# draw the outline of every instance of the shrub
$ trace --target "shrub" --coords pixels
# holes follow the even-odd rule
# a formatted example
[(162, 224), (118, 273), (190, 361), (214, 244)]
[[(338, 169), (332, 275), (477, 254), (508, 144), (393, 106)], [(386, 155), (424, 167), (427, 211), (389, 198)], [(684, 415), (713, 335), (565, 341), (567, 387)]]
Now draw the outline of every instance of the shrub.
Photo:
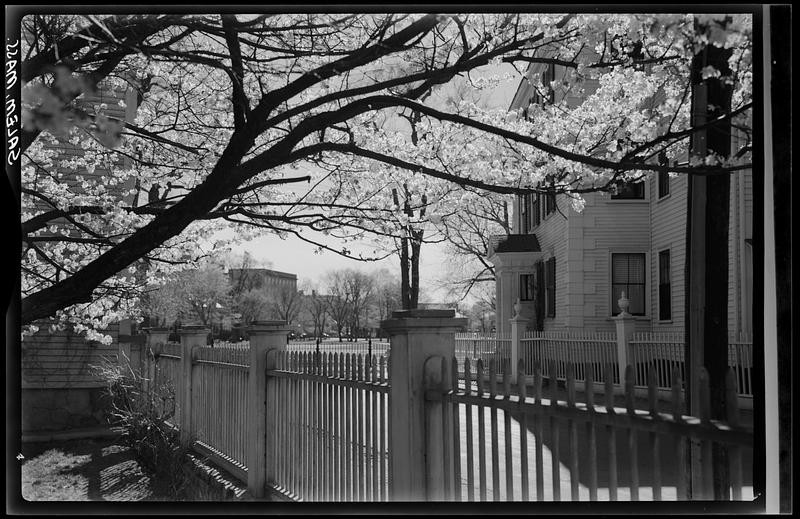
[(160, 383), (156, 380), (146, 384), (143, 376), (128, 366), (121, 366), (116, 360), (104, 359), (100, 365), (95, 367), (96, 374), (106, 382), (106, 386), (111, 402), (108, 417), (109, 422), (123, 428), (123, 440), (135, 453), (140, 462), (153, 474), (160, 489), (173, 498), (180, 499), (185, 492), (187, 485), (192, 479), (192, 469), (187, 464), (187, 449), (180, 446), (179, 430), (167, 422), (175, 415), (175, 389), (168, 383)]

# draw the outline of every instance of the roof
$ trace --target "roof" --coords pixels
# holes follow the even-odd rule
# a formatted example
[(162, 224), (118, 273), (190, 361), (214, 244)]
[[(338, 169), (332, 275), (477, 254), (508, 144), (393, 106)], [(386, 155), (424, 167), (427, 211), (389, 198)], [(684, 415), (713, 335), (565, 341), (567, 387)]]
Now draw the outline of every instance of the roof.
[(493, 237), (493, 249), (494, 253), (521, 252), (541, 252), (540, 246), (535, 234), (510, 234), (512, 235), (496, 236)]
[(229, 275), (234, 276), (246, 272), (250, 274), (259, 275), (263, 275), (269, 277), (280, 277), (284, 278), (297, 279), (297, 275), (296, 274), (277, 271), (269, 269), (261, 268), (248, 268), (244, 269), (236, 268), (229, 268)]

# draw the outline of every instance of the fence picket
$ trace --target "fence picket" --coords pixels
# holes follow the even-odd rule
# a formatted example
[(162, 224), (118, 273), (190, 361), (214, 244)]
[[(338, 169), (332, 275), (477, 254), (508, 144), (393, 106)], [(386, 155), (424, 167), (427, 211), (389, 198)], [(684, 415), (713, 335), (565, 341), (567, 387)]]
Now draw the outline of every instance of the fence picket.
[[(348, 501), (355, 501), (353, 480), (352, 451), (352, 402), (351, 393), (354, 389), (349, 386), (343, 386), (342, 396), (345, 410), (342, 425), (344, 436), (342, 465), (344, 466), (345, 498)], [(350, 380), (352, 371), (352, 359), (350, 353), (342, 353), (342, 378), (345, 380)]]
[[(372, 501), (380, 501), (380, 466), (379, 457), (380, 453), (378, 446), (379, 423), (381, 415), (378, 414), (378, 400), (381, 396), (377, 393), (370, 392), (371, 397), (372, 427)], [(371, 370), (369, 379), (372, 384), (378, 384), (378, 375), (377, 370), (378, 368), (376, 355), (372, 355), (370, 361)]]
[(597, 454), (595, 417), (594, 394), (594, 374), (591, 366), (587, 366), (586, 377), (584, 385), (584, 391), (586, 395), (586, 403), (591, 419), (586, 422), (587, 436), (587, 442), (589, 450), (588, 462), (589, 478), (589, 497), (590, 501), (597, 501), (597, 488), (598, 484), (597, 475)]
[[(510, 411), (503, 409), (504, 423), (505, 464), (504, 466), (506, 478), (506, 488), (505, 501), (514, 501), (513, 470), (511, 432), (511, 420)], [(509, 400), (511, 395), (510, 382), (510, 369), (508, 369), (508, 363), (504, 362), (505, 366), (503, 373), (503, 398)]]
[(617, 445), (616, 438), (616, 428), (614, 422), (615, 414), (613, 372), (614, 366), (608, 363), (605, 376), (605, 389), (606, 409), (609, 419), (609, 425), (606, 426), (608, 445), (609, 467), (609, 499), (616, 502), (618, 495), (617, 469), (616, 450)]
[[(386, 472), (387, 468), (386, 459), (383, 454), (387, 447), (386, 439), (387, 431), (386, 423), (382, 418), (380, 421), (379, 452), (381, 453), (380, 462), (380, 501), (387, 501), (387, 481)], [(386, 358), (381, 356), (379, 362), (379, 382), (383, 385), (386, 381)], [(388, 396), (383, 394), (379, 398), (379, 417), (384, 417), (388, 415), (388, 409), (386, 405)]]
[[(700, 483), (701, 493), (700, 499), (713, 499), (713, 464), (712, 441), (705, 439), (700, 441), (700, 461), (702, 478)], [(711, 410), (709, 380), (709, 376), (705, 367), (701, 367), (698, 378), (699, 386), (699, 402), (700, 400), (699, 418), (703, 424), (709, 424), (711, 419)], [(692, 497), (697, 498), (694, 494)]]
[[(688, 500), (688, 490), (687, 471), (685, 466), (687, 442), (688, 440), (680, 436), (675, 436), (676, 450), (676, 458), (680, 465), (677, 471), (677, 480), (676, 484), (677, 488), (677, 500)], [(682, 377), (679, 368), (675, 367), (672, 373), (672, 420), (677, 424), (683, 423), (682, 387)]]
[[(649, 433), (650, 445), (652, 460), (653, 500), (658, 502), (662, 499), (661, 476), (660, 447), (660, 435), (654, 431)], [(651, 368), (648, 373), (648, 405), (650, 416), (656, 420), (660, 419), (657, 400), (658, 380), (658, 374), (656, 370)]]
[[(522, 501), (529, 501), (529, 496), (528, 454), (527, 441), (527, 436), (528, 432), (527, 423), (527, 414), (523, 412), (519, 412), (520, 444), (520, 462), (521, 484), (521, 497)], [(518, 371), (517, 388), (519, 399), (520, 409), (526, 400), (526, 384), (525, 363), (523, 359), (519, 359), (517, 370)]]
[[(474, 501), (474, 457), (473, 430), (472, 405), (466, 405), (466, 460), (467, 482), (467, 501), (471, 502)], [(464, 395), (472, 395), (472, 381), (471, 364), (469, 358), (465, 358), (464, 363)], [(456, 501), (460, 500), (461, 492), (456, 489)], [(455, 478), (456, 486), (460, 489), (460, 485), (457, 478)], [(453, 434), (459, 434), (457, 431)], [(458, 462), (458, 457), (455, 461)]]
[[(733, 369), (729, 368), (726, 374), (725, 385), (726, 383), (726, 420), (731, 427), (739, 427), (739, 417), (738, 402), (736, 384), (736, 376)], [(741, 500), (742, 496), (742, 471), (741, 448), (737, 445), (729, 445), (728, 450), (730, 465), (730, 477), (732, 496), (732, 500)]]
[[(494, 501), (500, 501), (499, 464), (498, 415), (499, 410), (492, 405), (489, 408), (490, 413), (491, 433), (491, 450), (492, 472), (492, 495)], [(493, 405), (497, 394), (496, 365), (496, 361), (493, 357), (489, 362), (489, 394), (491, 403)]]
[[(569, 451), (570, 482), (571, 486), (571, 499), (574, 501), (579, 501), (579, 464), (577, 425), (574, 419), (568, 419)], [(567, 367), (567, 406), (570, 408), (575, 408), (576, 400), (575, 375), (574, 365), (570, 363)]]
[[(553, 501), (561, 501), (560, 450), (560, 425), (558, 416), (554, 413), (549, 418), (550, 425), (551, 459), (551, 479), (553, 490)], [(551, 376), (548, 381), (548, 391), (551, 405), (559, 405), (558, 400), (558, 388), (557, 384), (558, 372), (558, 365), (554, 360), (551, 364)]]
[[(638, 451), (637, 431), (632, 428), (627, 428), (628, 454), (630, 462), (630, 495), (632, 501), (639, 501)], [(633, 366), (627, 365), (625, 371), (625, 387), (626, 409), (628, 416), (636, 416), (634, 388), (635, 383)]]
[[(485, 436), (485, 413), (486, 407), (481, 404), (478, 408), (478, 431), (479, 439), (478, 443), (479, 453), (479, 481), (480, 501), (487, 501), (486, 465)], [(484, 387), (484, 364), (482, 359), (478, 359), (476, 367), (476, 375), (478, 395), (483, 399), (485, 394)]]
[[(359, 414), (363, 415), (363, 442), (362, 451), (363, 455), (364, 493), (364, 500), (371, 500), (372, 479), (371, 478), (371, 464), (370, 455), (372, 446), (371, 437), (371, 413), (363, 411)], [(360, 390), (362, 406), (362, 410), (369, 410), (371, 406), (371, 392)], [(369, 355), (363, 355), (363, 380), (369, 381), (369, 374), (371, 370)]]
[(543, 461), (543, 425), (544, 415), (541, 411), (543, 406), (542, 401), (542, 364), (538, 361), (534, 368), (534, 391), (535, 401), (539, 411), (536, 415), (534, 425), (535, 449), (536, 491), (537, 495), (537, 501), (544, 501), (544, 484)]

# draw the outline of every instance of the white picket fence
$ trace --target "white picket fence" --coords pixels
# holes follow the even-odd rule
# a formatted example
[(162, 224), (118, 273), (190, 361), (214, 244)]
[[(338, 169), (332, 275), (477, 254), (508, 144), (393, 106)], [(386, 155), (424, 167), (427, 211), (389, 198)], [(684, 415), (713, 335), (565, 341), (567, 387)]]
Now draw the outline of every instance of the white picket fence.
[[(716, 498), (710, 476), (690, 481), (686, 453), (692, 442), (701, 445), (701, 474), (708, 476), (724, 465), (729, 475), (728, 487), (720, 500), (753, 500), (752, 480), (742, 464), (752, 459), (753, 431), (740, 426), (733, 369), (724, 379), (728, 404), (726, 422), (710, 419), (708, 375), (703, 368), (699, 379), (706, 404), (701, 407), (699, 417), (684, 416), (680, 373), (675, 371), (670, 390), (671, 400), (665, 404), (658, 401), (655, 370), (648, 376), (646, 408), (636, 408), (633, 365), (623, 369), (625, 407), (620, 407), (615, 400), (611, 376), (596, 381), (606, 388), (595, 402), (595, 381), (590, 369), (584, 382), (578, 385), (573, 365), (567, 364), (565, 389), (543, 385), (543, 374), (538, 363), (533, 375), (533, 386), (529, 388), (523, 361), (518, 362), (519, 382), (513, 385), (507, 371), (499, 384), (494, 360), (485, 368), (481, 360), (474, 366), (459, 367), (455, 358), (431, 357), (426, 364), (426, 427), (432, 440), (426, 446), (427, 456), (442, 464), (432, 485), (433, 494), (447, 501), (675, 501)], [(713, 459), (710, 453), (717, 446), (727, 449), (727, 458)], [(575, 394), (582, 391), (588, 398), (586, 403), (579, 402)], [(440, 375), (448, 370), (453, 379), (449, 381)]]
[(511, 352), (511, 338), (510, 334), (506, 335), (502, 333), (490, 334), (484, 334), (476, 332), (463, 332), (455, 334), (455, 354), (463, 366), (464, 359), (471, 359), (473, 362), (482, 359), (486, 362), (492, 359), (501, 364), (509, 361)]
[[(247, 411), (249, 403), (249, 344), (217, 344), (213, 347), (207, 346), (194, 346), (191, 362), (191, 402), (187, 404), (185, 395), (183, 354), (181, 343), (167, 343), (151, 345), (154, 355), (146, 355), (143, 368), (152, 384), (173, 397), (174, 401), (164, 405), (174, 405), (175, 413), (167, 422), (180, 429), (188, 430), (196, 449), (212, 457), (234, 475), (246, 480), (246, 464), (248, 431), (242, 424), (247, 423)], [(191, 409), (190, 427), (182, 423), (183, 407), (189, 405)]]
[[(616, 332), (604, 332), (588, 333), (569, 331), (524, 331), (519, 334), (516, 361), (522, 360), (525, 372), (531, 374), (537, 364), (541, 366), (545, 377), (565, 381), (567, 364), (575, 366), (575, 376), (578, 381), (586, 380), (587, 370), (591, 369), (594, 380), (604, 380), (606, 371), (610, 369), (614, 384), (620, 386), (619, 340)], [(672, 332), (635, 332), (624, 346), (627, 356), (624, 362), (633, 366), (635, 377), (635, 387), (644, 389), (648, 384), (648, 374), (651, 366), (655, 369), (658, 388), (665, 392), (672, 387), (672, 371), (677, 368), (684, 378), (684, 338), (682, 333)], [(498, 374), (510, 369), (515, 339), (514, 335), (484, 335), (473, 333), (456, 333), (456, 357), (462, 367), (465, 359), (470, 359), (473, 363), (479, 359), (486, 363), (493, 359), (498, 364)], [(752, 398), (752, 377), (753, 347), (752, 334), (732, 335), (728, 339), (729, 365), (734, 371), (739, 396)]]
[[(252, 347), (244, 343), (205, 345), (203, 330), (190, 330), (181, 336), (183, 343), (149, 343), (152, 353), (144, 367), (152, 383), (174, 386), (176, 412), (171, 422), (181, 430), (181, 440), (248, 484), (257, 497), (267, 492), (280, 499), (311, 501), (386, 501), (407, 495), (399, 479), (414, 487), (423, 479), (427, 486), (413, 490), (429, 500), (573, 500), (698, 499), (710, 495), (709, 480), (699, 480), (697, 488), (689, 489), (683, 469), (665, 471), (672, 447), (685, 450), (691, 440), (707, 451), (715, 441), (730, 448), (731, 499), (749, 499), (753, 488), (743, 479), (742, 460), (751, 458), (752, 431), (741, 424), (735, 395), (749, 389), (753, 352), (750, 337), (731, 339), (730, 370), (726, 379), (727, 423), (709, 419), (703, 406), (700, 418), (682, 415), (681, 336), (632, 335), (628, 363), (619, 374), (606, 368), (615, 363), (615, 334), (574, 334), (530, 332), (517, 337), (492, 337), (456, 334), (454, 357), (423, 354), (439, 350), (442, 344), (399, 344), (391, 357), (324, 351), (287, 351), (280, 329), (262, 337)], [(394, 373), (402, 382), (390, 382), (390, 361), (395, 356), (412, 371)], [(644, 384), (647, 410), (636, 408), (639, 384)], [(393, 419), (394, 403), (417, 411)], [(514, 381), (508, 365), (514, 351), (518, 355)], [(701, 374), (701, 391), (708, 399), (707, 374)], [(543, 384), (543, 379), (563, 378), (565, 385)], [(649, 484), (639, 481), (639, 469), (648, 471)], [(657, 393), (667, 381), (667, 400)], [(595, 394), (603, 395), (604, 405), (594, 404)], [(671, 369), (668, 379), (661, 371)]]
[[(663, 389), (671, 387), (672, 383), (671, 377), (674, 370), (678, 369), (685, 378), (684, 359), (685, 342), (683, 333), (638, 332), (634, 334), (629, 344), (629, 361), (635, 368), (635, 385), (641, 387), (647, 385), (647, 377), (648, 371), (651, 366), (656, 370), (658, 388)], [(752, 398), (753, 339), (751, 334), (730, 334), (728, 338), (728, 366), (733, 369), (739, 395)]]
[[(612, 370), (614, 383), (619, 385), (619, 372), (616, 368), (617, 360), (617, 338), (614, 332), (580, 334), (575, 332), (527, 331), (521, 339), (520, 356), (526, 373), (532, 374), (536, 365), (542, 366), (543, 376), (560, 380), (566, 380), (566, 368), (568, 364), (576, 365), (576, 380), (585, 380), (587, 367), (591, 368), (594, 380), (603, 380), (607, 365), (615, 366)], [(550, 372), (552, 366), (556, 369), (555, 373)]]
[(275, 420), (275, 430), (266, 447), (275, 463), (275, 484), (273, 490), (298, 501), (388, 501), (389, 481), (388, 429), (389, 389), (385, 357), (346, 353), (287, 352), (275, 351), (268, 357), (267, 394), (275, 396), (267, 401), (267, 416)]

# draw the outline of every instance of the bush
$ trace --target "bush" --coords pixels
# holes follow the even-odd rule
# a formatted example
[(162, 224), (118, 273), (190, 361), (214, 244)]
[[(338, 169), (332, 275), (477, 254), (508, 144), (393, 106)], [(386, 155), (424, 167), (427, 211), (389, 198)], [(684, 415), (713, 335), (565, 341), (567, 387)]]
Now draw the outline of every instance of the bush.
[(116, 360), (105, 359), (101, 365), (95, 367), (95, 371), (106, 383), (111, 402), (108, 419), (112, 424), (123, 428), (123, 441), (135, 452), (138, 459), (154, 476), (158, 485), (170, 496), (176, 499), (182, 499), (186, 492), (188, 484), (193, 478), (193, 472), (187, 461), (187, 449), (180, 446), (179, 430), (167, 422), (175, 414), (175, 389), (168, 383), (146, 385), (144, 377), (129, 367), (120, 366)]

